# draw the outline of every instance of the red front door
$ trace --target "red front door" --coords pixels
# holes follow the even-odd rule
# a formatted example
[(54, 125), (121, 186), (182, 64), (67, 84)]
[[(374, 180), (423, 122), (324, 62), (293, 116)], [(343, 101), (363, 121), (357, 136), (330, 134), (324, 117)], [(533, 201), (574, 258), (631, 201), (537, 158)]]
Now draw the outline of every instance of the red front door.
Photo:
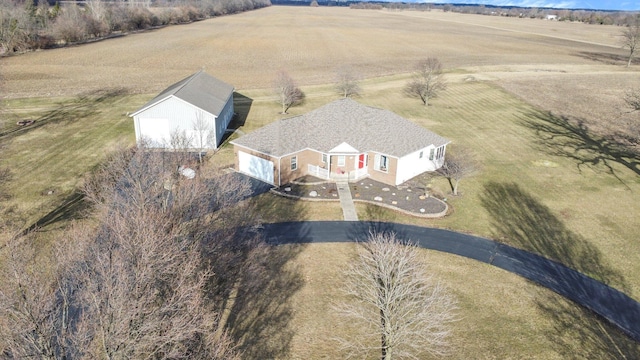
[(365, 164), (365, 154), (361, 154), (359, 155), (358, 164), (358, 169), (360, 169), (364, 168)]

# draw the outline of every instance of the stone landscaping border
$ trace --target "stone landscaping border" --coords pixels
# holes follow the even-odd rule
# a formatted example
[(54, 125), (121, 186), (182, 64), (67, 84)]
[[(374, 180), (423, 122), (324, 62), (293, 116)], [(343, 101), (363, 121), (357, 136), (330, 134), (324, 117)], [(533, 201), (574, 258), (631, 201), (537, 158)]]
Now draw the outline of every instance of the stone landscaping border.
[[(421, 218), (440, 218), (445, 216), (448, 212), (450, 207), (447, 203), (437, 198), (433, 197), (433, 199), (441, 203), (445, 206), (444, 210), (438, 213), (427, 213), (423, 214), (410, 211), (406, 210), (390, 205), (384, 203), (367, 200), (363, 200), (355, 198), (354, 197), (353, 202), (366, 203), (382, 207), (408, 215)], [(335, 199), (325, 198), (313, 198), (307, 197), (288, 194), (279, 191), (274, 188), (270, 189), (273, 194), (287, 198), (295, 199), (299, 200), (317, 202), (327, 201), (328, 202), (333, 202), (340, 201), (339, 197)]]

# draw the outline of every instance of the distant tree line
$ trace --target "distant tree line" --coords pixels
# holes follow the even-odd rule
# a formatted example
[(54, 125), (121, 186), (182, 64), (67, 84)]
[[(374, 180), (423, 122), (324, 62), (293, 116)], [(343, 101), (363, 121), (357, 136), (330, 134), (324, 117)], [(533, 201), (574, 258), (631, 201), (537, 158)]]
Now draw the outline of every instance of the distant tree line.
[(625, 26), (632, 23), (637, 15), (637, 13), (621, 11), (599, 11), (579, 9), (575, 10), (571, 9), (559, 9), (539, 8), (533, 7), (529, 8), (513, 7), (491, 7), (482, 5), (474, 6), (468, 6), (450, 5), (449, 4), (434, 6), (434, 8), (440, 8), (445, 11), (496, 16), (545, 19), (552, 15), (556, 21), (562, 21), (581, 22), (592, 24)]
[(433, 9), (438, 9), (447, 12), (451, 12), (497, 16), (546, 19), (550, 14), (556, 21), (565, 21), (582, 22), (592, 24), (611, 25), (626, 26), (632, 24), (639, 13), (620, 11), (599, 11), (579, 9), (558, 9), (527, 7), (505, 7), (478, 5), (454, 4), (410, 3), (392, 2), (351, 2), (350, 7), (356, 9), (380, 9), (429, 11)]
[(107, 1), (101, 0), (90, 0), (51, 5), (47, 1), (27, 0), (0, 0), (0, 54), (6, 54), (53, 47), (107, 37), (114, 34), (166, 25), (186, 23), (213, 17), (247, 11), (272, 5), (270, 0), (202, 0), (198, 1), (154, 0)]

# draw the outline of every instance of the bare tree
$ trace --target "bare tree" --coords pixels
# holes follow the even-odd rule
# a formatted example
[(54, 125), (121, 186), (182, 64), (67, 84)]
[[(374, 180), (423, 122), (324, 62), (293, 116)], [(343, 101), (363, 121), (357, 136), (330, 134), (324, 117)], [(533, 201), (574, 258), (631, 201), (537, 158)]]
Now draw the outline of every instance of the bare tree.
[[(200, 176), (190, 180), (177, 175), (169, 153), (147, 152), (142, 149), (125, 149), (114, 154), (90, 177), (85, 180), (84, 193), (94, 207), (96, 221), (90, 226), (75, 226), (59, 240), (60, 250), (46, 262), (29, 252), (10, 250), (11, 262), (0, 268), (5, 271), (0, 282), (0, 332), (9, 358), (35, 357), (50, 359), (74, 358), (233, 359), (239, 358), (232, 341), (219, 318), (225, 307), (218, 297), (231, 295), (242, 268), (260, 270), (259, 263), (246, 268), (246, 259), (257, 259), (239, 252), (250, 251), (260, 243), (252, 230), (255, 219), (244, 203), (240, 203), (250, 189), (248, 183), (224, 175), (206, 181)], [(56, 268), (52, 275), (40, 270)], [(166, 178), (174, 178), (169, 187)]]
[(344, 290), (349, 300), (335, 306), (345, 321), (358, 326), (359, 333), (347, 339), (338, 339), (344, 349), (348, 351), (350, 357), (363, 358), (378, 354), (382, 360), (390, 360), (394, 358), (404, 358), (417, 359), (425, 354), (443, 355), (449, 352), (448, 339), (451, 333), (450, 324), (456, 320), (456, 300), (446, 292), (444, 287), (427, 274), (416, 245), (400, 241), (395, 234), (370, 233), (367, 241), (359, 244), (358, 257), (346, 272), (346, 282)]
[(68, 329), (71, 304), (67, 300), (73, 289), (65, 284), (64, 277), (65, 266), (69, 264), (66, 260), (70, 258), (68, 254), (60, 258), (60, 260), (49, 272), (45, 272), (44, 257), (38, 257), (31, 234), (22, 235), (18, 232), (8, 239), (5, 249), (0, 289), (0, 333), (6, 348), (4, 354), (12, 358), (64, 359), (77, 357), (73, 350), (74, 338)]
[(458, 189), (459, 183), (462, 179), (472, 175), (477, 171), (477, 166), (472, 154), (465, 150), (460, 150), (455, 153), (448, 153), (442, 166), (436, 172), (447, 179), (451, 188), (453, 195), (458, 195)]
[[(6, 347), (5, 352), (17, 358), (26, 358), (30, 357), (46, 359), (55, 359), (55, 331), (51, 321), (50, 306), (51, 297), (46, 284), (35, 281), (29, 268), (33, 263), (33, 250), (26, 252), (17, 239), (13, 237), (7, 245), (3, 263), (2, 286), (0, 290), (0, 318), (3, 324), (0, 334)], [(13, 327), (18, 331), (8, 331)]]
[(629, 49), (629, 56), (627, 64), (627, 67), (630, 67), (633, 59), (636, 53), (637, 48), (640, 43), (640, 15), (634, 18), (631, 24), (629, 24), (624, 28), (622, 29), (621, 34), (622, 39), (621, 40), (623, 47)]
[(214, 145), (215, 132), (214, 129), (207, 120), (203, 111), (199, 110), (196, 113), (196, 117), (192, 124), (195, 135), (195, 144), (198, 150), (198, 156), (200, 164), (202, 164), (202, 154), (209, 148), (213, 147)]
[(405, 92), (408, 96), (420, 98), (425, 106), (428, 106), (429, 100), (437, 96), (441, 91), (446, 90), (446, 83), (443, 78), (442, 65), (438, 58), (431, 57), (419, 62), (416, 66), (411, 79), (405, 88)]
[(354, 71), (351, 67), (345, 66), (338, 69), (336, 73), (336, 90), (345, 98), (361, 94), (361, 89), (359, 85), (360, 78)]
[(273, 84), (274, 92), (276, 94), (278, 103), (282, 105), (282, 114), (286, 114), (290, 107), (302, 103), (304, 100), (305, 96), (301, 89), (297, 85), (295, 81), (291, 78), (287, 72), (283, 71), (279, 71)]
[[(87, 197), (94, 200), (102, 215), (101, 230), (85, 249), (84, 261), (78, 276), (83, 283), (82, 303), (90, 304), (85, 309), (85, 333), (92, 334), (88, 348), (98, 352), (89, 355), (112, 354), (116, 357), (139, 358), (151, 355), (156, 358), (236, 359), (237, 355), (218, 315), (225, 309), (215, 301), (217, 294), (227, 294), (222, 288), (233, 287), (234, 272), (245, 265), (234, 252), (244, 244), (250, 250), (256, 239), (249, 233), (240, 234), (231, 230), (253, 223), (251, 212), (238, 203), (250, 190), (248, 183), (222, 176), (215, 177), (207, 181), (201, 176), (191, 179), (176, 176), (175, 167), (166, 157), (170, 155), (156, 152), (146, 152), (142, 149), (113, 157), (98, 174), (98, 181), (87, 181)], [(170, 187), (165, 186), (167, 177), (173, 179)], [(227, 248), (215, 247), (220, 243), (228, 244)], [(171, 201), (165, 201), (169, 194)]]
[(86, 7), (91, 15), (93, 17), (100, 22), (105, 21), (107, 14), (107, 7), (105, 3), (101, 0), (87, 0), (86, 3)]
[[(640, 123), (637, 116), (627, 116), (625, 120), (627, 128), (624, 134), (620, 134), (620, 138), (625, 139), (634, 147), (634, 151), (639, 151), (635, 148), (639, 142), (640, 144)], [(625, 93), (624, 100), (628, 108), (630, 108), (629, 113), (634, 113), (638, 116), (640, 109), (640, 88), (629, 88)]]
[(29, 48), (30, 34), (29, 35), (30, 20), (28, 15), (24, 10), (12, 5), (10, 2), (3, 2), (0, 6), (0, 53), (10, 53), (24, 50)]
[(188, 150), (193, 142), (192, 137), (188, 136), (185, 130), (181, 130), (175, 127), (170, 133), (169, 139), (168, 148), (175, 152), (176, 151), (184, 151)]

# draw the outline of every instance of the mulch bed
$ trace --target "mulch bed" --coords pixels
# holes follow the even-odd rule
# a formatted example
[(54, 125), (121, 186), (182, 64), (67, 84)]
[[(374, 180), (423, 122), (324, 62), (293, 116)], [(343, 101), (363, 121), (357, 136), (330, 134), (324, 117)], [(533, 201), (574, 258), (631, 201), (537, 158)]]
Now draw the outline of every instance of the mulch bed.
[(364, 200), (396, 207), (403, 210), (418, 214), (435, 214), (440, 213), (446, 210), (446, 206), (442, 201), (430, 196), (426, 197), (423, 190), (404, 186), (394, 187), (374, 181), (370, 179), (364, 179), (350, 184), (352, 196), (355, 200)]
[[(438, 214), (446, 210), (446, 206), (441, 200), (431, 197), (426, 197), (423, 190), (404, 186), (393, 187), (367, 178), (350, 184), (350, 188), (352, 196), (355, 201), (367, 201), (373, 203), (395, 208), (419, 215)], [(323, 180), (310, 176), (306, 176), (291, 183), (273, 190), (277, 193), (308, 199), (323, 200), (339, 200), (336, 183), (321, 182)]]
[[(336, 183), (323, 183), (314, 185), (310, 185), (298, 183), (291, 183), (274, 190), (275, 191), (284, 195), (288, 195), (293, 196), (311, 199), (335, 200), (339, 200)], [(315, 197), (314, 194), (311, 192), (315, 192)]]

